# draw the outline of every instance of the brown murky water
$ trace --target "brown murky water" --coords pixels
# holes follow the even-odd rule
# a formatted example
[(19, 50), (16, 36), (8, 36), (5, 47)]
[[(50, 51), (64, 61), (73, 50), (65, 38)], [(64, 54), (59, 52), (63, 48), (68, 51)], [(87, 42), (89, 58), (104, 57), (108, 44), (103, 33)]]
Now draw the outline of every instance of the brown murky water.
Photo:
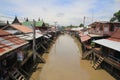
[(77, 45), (72, 37), (68, 35), (63, 35), (59, 37), (56, 42), (53, 46), (50, 52), (49, 56), (47, 60), (47, 62), (44, 66), (41, 72), (40, 76), (38, 80), (116, 80), (108, 74), (108, 73), (103, 70), (93, 70), (95, 69), (91, 68), (90, 63), (89, 61), (83, 60), (80, 59), (80, 52)]

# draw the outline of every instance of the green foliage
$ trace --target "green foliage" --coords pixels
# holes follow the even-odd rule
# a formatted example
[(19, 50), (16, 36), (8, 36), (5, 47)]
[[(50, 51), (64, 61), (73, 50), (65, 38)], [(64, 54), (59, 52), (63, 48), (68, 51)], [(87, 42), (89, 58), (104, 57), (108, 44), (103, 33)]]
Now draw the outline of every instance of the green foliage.
[(116, 19), (117, 18), (113, 17), (110, 19), (110, 22), (114, 22)]
[(69, 25), (71, 26), (67, 26), (67, 28), (77, 28), (77, 26)]
[(113, 17), (110, 19), (110, 22), (113, 22), (117, 20), (119, 23), (120, 21), (120, 9), (118, 12), (114, 13)]
[(84, 24), (81, 23), (79, 26), (80, 27), (84, 27)]

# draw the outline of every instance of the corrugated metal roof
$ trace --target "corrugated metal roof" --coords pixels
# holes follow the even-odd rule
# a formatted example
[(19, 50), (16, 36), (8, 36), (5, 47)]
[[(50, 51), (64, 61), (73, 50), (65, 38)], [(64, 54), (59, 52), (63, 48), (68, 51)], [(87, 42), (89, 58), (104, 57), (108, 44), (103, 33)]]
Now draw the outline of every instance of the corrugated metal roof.
[(83, 27), (79, 28), (81, 27), (77, 28), (71, 28), (72, 31), (79, 31), (83, 29)]
[(104, 46), (115, 50), (120, 51), (120, 42), (118, 42), (106, 39), (102, 39), (98, 40), (92, 41), (96, 43)]
[(15, 34), (19, 32), (18, 30), (3, 30), (12, 34)]
[(1, 30), (0, 31), (0, 36), (5, 35), (10, 35), (11, 33)]
[(22, 25), (26, 26), (32, 29), (33, 29), (32, 24), (33, 26), (33, 22), (31, 21), (26, 21), (22, 23)]
[[(6, 53), (19, 47), (24, 45), (28, 43), (28, 42), (25, 41), (13, 35), (7, 35), (9, 36), (5, 35), (7, 36), (0, 36), (0, 56), (1, 56)], [(0, 33), (3, 33), (0, 35), (4, 34), (3, 35), (9, 32), (6, 32), (2, 30), (0, 30)], [(9, 33), (9, 34), (10, 34), (11, 33)]]
[(83, 36), (80, 37), (80, 38), (82, 42), (84, 42), (90, 39), (91, 37), (87, 35)]
[(80, 36), (84, 36), (84, 33), (82, 32), (78, 35)]
[[(27, 34), (15, 35), (18, 37), (25, 40), (33, 40), (33, 33), (29, 33)], [(35, 34), (36, 39), (43, 36), (42, 34), (36, 32), (36, 36)]]
[(13, 24), (10, 25), (10, 26), (24, 33), (28, 33), (33, 32), (33, 30), (23, 25)]
[(87, 34), (91, 37), (102, 37), (103, 35), (91, 34)]

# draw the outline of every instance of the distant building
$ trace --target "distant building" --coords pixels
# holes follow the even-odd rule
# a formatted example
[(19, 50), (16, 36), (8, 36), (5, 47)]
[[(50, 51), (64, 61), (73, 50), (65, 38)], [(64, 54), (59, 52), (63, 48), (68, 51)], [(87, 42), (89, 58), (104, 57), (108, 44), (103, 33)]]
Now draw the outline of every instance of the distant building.
[(29, 21), (28, 18), (21, 24), (24, 25), (32, 29), (33, 29), (34, 26), (36, 30), (39, 30), (43, 32), (43, 33), (49, 29), (49, 24), (44, 22), (43, 20), (37, 19), (39, 20), (34, 22), (36, 23), (33, 23), (33, 21)]
[(21, 24), (28, 27), (32, 29), (34, 28), (31, 26), (33, 26), (33, 22), (31, 20), (30, 22), (28, 18)]
[(109, 35), (109, 36), (113, 34), (120, 26), (120, 22), (108, 22), (102, 21), (104, 22), (100, 21), (102, 22), (95, 22), (89, 25), (91, 27), (89, 31), (90, 34), (94, 34), (105, 35)]
[(27, 49), (28, 42), (19, 38), (14, 35), (13, 35), (10, 33), (3, 30), (0, 30), (0, 79), (3, 78), (3, 80), (9, 80), (11, 79), (10, 76), (11, 75), (14, 73), (10, 71), (13, 71), (13, 68), (16, 69), (18, 68), (18, 63), (20, 63), (16, 60), (18, 60), (17, 54), (19, 49), (22, 49), (23, 54), (24, 60), (23, 58), (23, 63), (26, 57), (25, 55), (27, 54), (24, 52), (23, 51), (25, 51), (26, 47)]
[(105, 58), (103, 60), (103, 64), (101, 64), (102, 67), (112, 74), (113, 73), (114, 73), (113, 76), (116, 77), (117, 80), (119, 80), (120, 78), (120, 27), (116, 30), (117, 31), (113, 33), (110, 38), (106, 39), (102, 39), (93, 41), (95, 43), (95, 47), (94, 50), (95, 48), (94, 52), (95, 56), (99, 57), (97, 58), (102, 57)]

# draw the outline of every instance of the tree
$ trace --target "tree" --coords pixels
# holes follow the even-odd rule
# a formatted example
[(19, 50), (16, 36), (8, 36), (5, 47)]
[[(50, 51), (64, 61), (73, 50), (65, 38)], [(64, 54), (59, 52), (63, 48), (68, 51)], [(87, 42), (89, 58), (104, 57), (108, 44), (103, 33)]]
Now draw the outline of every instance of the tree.
[(111, 17), (110, 22), (112, 22), (116, 21), (120, 22), (120, 9), (118, 12), (114, 13), (112, 19)]
[(80, 27), (84, 27), (84, 24), (81, 23), (79, 26)]

